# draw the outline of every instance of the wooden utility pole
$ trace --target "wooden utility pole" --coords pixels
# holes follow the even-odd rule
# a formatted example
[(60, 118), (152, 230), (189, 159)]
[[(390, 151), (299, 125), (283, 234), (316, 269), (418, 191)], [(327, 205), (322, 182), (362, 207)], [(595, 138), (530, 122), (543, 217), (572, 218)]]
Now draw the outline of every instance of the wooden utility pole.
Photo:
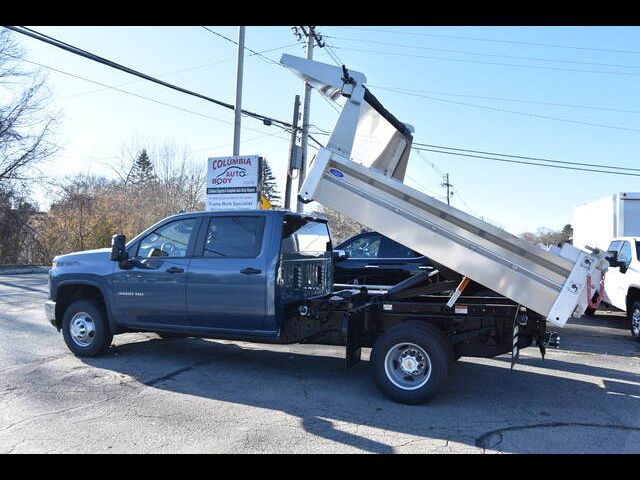
[(294, 110), (292, 124), (291, 140), (289, 154), (289, 163), (287, 172), (284, 208), (289, 210), (290, 206), (292, 175), (292, 173), (295, 157), (299, 151), (296, 147), (297, 141), (298, 125), (300, 101), (300, 96), (296, 94), (294, 104)]
[[(304, 104), (302, 125), (301, 148), (301, 163), (298, 180), (298, 188), (299, 190), (304, 181), (306, 173), (307, 158), (308, 136), (310, 111), (311, 89), (309, 82), (305, 82), (304, 100)], [(315, 40), (313, 31), (314, 27), (311, 26), (308, 33), (304, 27), (302, 29), (307, 37), (307, 60), (313, 60), (313, 49)], [(298, 200), (296, 212), (300, 213), (304, 211), (304, 204)]]
[(449, 182), (449, 173), (446, 173), (444, 177), (444, 181), (442, 184), (442, 186), (446, 187), (446, 192), (447, 204), (450, 205), (450, 198), (453, 194), (453, 192), (449, 189), (454, 186)]

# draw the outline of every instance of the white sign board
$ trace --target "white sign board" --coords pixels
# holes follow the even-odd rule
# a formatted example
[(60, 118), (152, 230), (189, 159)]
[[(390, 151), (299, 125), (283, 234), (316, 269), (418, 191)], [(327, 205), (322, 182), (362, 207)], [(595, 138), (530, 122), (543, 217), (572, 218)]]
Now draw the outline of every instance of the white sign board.
[(261, 157), (255, 155), (251, 156), (208, 158), (206, 198), (206, 210), (211, 211), (236, 210), (250, 210), (257, 209), (259, 201), (260, 170)]

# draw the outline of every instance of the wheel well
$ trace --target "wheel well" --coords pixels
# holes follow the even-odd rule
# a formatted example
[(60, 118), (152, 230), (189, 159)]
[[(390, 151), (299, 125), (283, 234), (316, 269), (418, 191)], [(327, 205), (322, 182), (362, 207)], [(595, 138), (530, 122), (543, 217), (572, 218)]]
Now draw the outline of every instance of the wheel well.
[(73, 284), (71, 285), (64, 285), (59, 288), (56, 294), (56, 321), (58, 329), (62, 327), (62, 320), (67, 307), (76, 300), (85, 299), (91, 299), (97, 301), (107, 315), (104, 299), (102, 293), (99, 288), (91, 285), (79, 284)]
[(640, 300), (640, 288), (634, 287), (630, 287), (627, 294), (626, 300), (627, 312), (629, 312), (630, 308), (633, 304), (635, 302)]

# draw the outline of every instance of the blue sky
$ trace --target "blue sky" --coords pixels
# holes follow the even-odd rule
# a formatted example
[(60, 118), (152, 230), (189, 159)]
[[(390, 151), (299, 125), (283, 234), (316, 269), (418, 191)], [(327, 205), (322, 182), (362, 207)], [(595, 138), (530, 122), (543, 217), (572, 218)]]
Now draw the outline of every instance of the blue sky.
[[(640, 27), (353, 27), (319, 26), (328, 44), (347, 67), (365, 73), (371, 90), (392, 113), (415, 128), (415, 142), (576, 162), (637, 167), (640, 132)], [(30, 60), (213, 117), (207, 118), (100, 87), (50, 70), (48, 76), (55, 106), (63, 114), (59, 137), (64, 149), (45, 169), (52, 176), (85, 172), (109, 175), (122, 146), (135, 135), (159, 142), (168, 139), (189, 148), (195, 161), (206, 162), (206, 157), (232, 155), (233, 111), (135, 78), (23, 36), (19, 38)], [(455, 189), (452, 205), (487, 219), (516, 234), (542, 226), (560, 228), (571, 220), (573, 206), (619, 191), (640, 191), (640, 177), (609, 175), (509, 164), (428, 152), (412, 153), (406, 183), (430, 194), (444, 195), (441, 173), (448, 172)], [(149, 74), (230, 103), (234, 102), (236, 46), (199, 27), (35, 27), (31, 28)], [(303, 93), (303, 83), (289, 71), (253, 56), (246, 56), (242, 107), (290, 122), (294, 95)], [(289, 134), (243, 117), (241, 154), (266, 155), (283, 189), (289, 144)], [(280, 48), (265, 55), (278, 61), (282, 52), (305, 55), (288, 26), (251, 27), (246, 30), (246, 46), (258, 51)], [(324, 130), (331, 130), (338, 114), (315, 92), (312, 99), (311, 122)], [(235, 39), (238, 28), (209, 26), (212, 30)], [(315, 60), (333, 63), (325, 49), (315, 49)], [(559, 106), (548, 103), (578, 105), (585, 108)], [(46, 207), (46, 197), (40, 194), (39, 201)], [(409, 94), (386, 89), (413, 90)], [(571, 122), (595, 123), (604, 127)]]

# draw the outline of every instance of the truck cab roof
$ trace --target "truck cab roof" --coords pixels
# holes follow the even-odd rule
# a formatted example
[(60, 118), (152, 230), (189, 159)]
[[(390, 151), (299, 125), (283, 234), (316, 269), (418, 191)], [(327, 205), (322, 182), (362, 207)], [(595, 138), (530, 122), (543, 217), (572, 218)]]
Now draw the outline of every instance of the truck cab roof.
[(167, 217), (162, 220), (163, 221), (170, 219), (175, 219), (184, 217), (203, 216), (214, 215), (218, 214), (223, 215), (235, 215), (246, 214), (270, 216), (294, 216), (311, 220), (318, 221), (327, 222), (326, 218), (319, 215), (308, 213), (299, 213), (284, 209), (279, 209), (261, 210), (255, 209), (253, 210), (216, 211), (201, 211), (181, 213), (175, 214)]

